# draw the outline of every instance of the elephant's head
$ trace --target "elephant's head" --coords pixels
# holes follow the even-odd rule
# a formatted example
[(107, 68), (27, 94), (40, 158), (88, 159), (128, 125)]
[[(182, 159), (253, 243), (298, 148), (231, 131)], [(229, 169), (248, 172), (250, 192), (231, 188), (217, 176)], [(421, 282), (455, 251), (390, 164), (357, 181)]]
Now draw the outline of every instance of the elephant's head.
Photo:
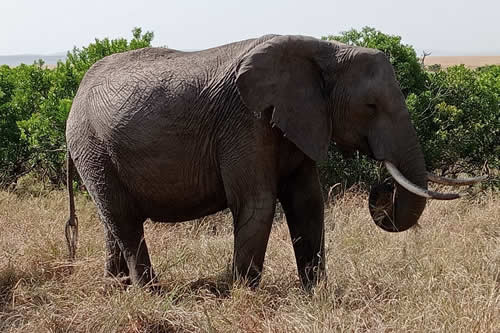
[[(390, 172), (398, 183), (394, 187), (387, 184), (374, 187), (370, 197), (370, 210), (377, 225), (387, 231), (403, 231), (416, 224), (425, 206), (427, 198), (440, 195), (427, 190), (427, 175), (423, 153), (392, 66), (384, 54), (375, 50), (322, 41), (310, 37), (294, 36), (275, 36), (252, 49), (243, 57), (236, 70), (236, 84), (243, 102), (254, 113), (272, 111), (271, 123), (279, 127), (286, 137), (312, 159), (318, 161), (326, 157), (329, 142), (333, 140), (343, 151), (358, 151), (379, 161), (384, 161)], [(444, 195), (447, 199), (458, 197)]]

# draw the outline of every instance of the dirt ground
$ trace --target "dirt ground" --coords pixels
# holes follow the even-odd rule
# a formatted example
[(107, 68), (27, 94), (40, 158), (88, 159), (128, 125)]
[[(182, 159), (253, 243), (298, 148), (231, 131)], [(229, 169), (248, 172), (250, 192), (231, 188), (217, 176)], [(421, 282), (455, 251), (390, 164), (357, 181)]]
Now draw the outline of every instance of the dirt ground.
[(487, 65), (500, 65), (500, 56), (429, 56), (425, 58), (425, 65), (428, 66), (436, 64), (440, 64), (443, 68), (449, 67), (455, 65), (464, 64), (466, 67), (475, 68)]

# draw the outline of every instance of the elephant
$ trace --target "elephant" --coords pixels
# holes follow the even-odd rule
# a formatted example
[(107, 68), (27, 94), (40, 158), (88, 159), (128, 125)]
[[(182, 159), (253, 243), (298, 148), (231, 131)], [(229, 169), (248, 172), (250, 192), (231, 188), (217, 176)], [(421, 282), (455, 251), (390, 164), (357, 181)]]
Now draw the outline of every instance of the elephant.
[(70, 216), (66, 224), (66, 233), (71, 258), (75, 256), (78, 226), (71, 184), (76, 170), (96, 206), (105, 230), (106, 242), (106, 275), (126, 277), (137, 286), (156, 284), (157, 278), (152, 267), (144, 234), (144, 220), (179, 222), (195, 219), (229, 208), (234, 223), (233, 279), (243, 279), (253, 287), (259, 284), (277, 200), (282, 205), (293, 244), (299, 278), (304, 288), (311, 290), (325, 275), (324, 203), (317, 164), (326, 157), (329, 144), (333, 141), (342, 151), (360, 153), (384, 162), (396, 181), (395, 185), (375, 186), (370, 196), (370, 210), (377, 226), (391, 232), (404, 231), (416, 224), (429, 198), (454, 199), (460, 195), (428, 191), (424, 156), (393, 69), (387, 57), (381, 51), (293, 35), (266, 35), (259, 38), (246, 40), (196, 52), (186, 52), (165, 48), (145, 48), (107, 56), (93, 65), (84, 76), (70, 110), (66, 129), (68, 184)]

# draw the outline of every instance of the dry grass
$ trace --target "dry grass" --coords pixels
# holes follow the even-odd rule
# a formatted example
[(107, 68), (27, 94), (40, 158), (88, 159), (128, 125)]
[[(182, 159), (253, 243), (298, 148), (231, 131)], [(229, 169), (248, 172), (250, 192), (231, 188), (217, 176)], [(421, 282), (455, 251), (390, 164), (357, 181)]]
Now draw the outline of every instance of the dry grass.
[(357, 331), (428, 332), (436, 331), (459, 332), (500, 332), (500, 195), (492, 193), (484, 195), (480, 199), (430, 203), (421, 221), (421, 228), (401, 234), (390, 234), (379, 230), (369, 219), (365, 194), (351, 193), (337, 199), (336, 205), (327, 210), (327, 248), (328, 284), (321, 284), (312, 296), (303, 292), (299, 286), (291, 245), (286, 224), (277, 218), (271, 237), (262, 284), (255, 292), (240, 286), (229, 287), (229, 271), (232, 248), (231, 224), (229, 216), (220, 214), (195, 222), (175, 225), (147, 223), (146, 238), (152, 252), (152, 259), (165, 291), (160, 295), (136, 288), (123, 289), (117, 284), (103, 278), (104, 245), (102, 231), (93, 204), (81, 196), (76, 199), (81, 228), (81, 236), (77, 262), (72, 266), (66, 261), (67, 251), (63, 235), (63, 223), (66, 218), (66, 198), (63, 192), (52, 192), (44, 197), (20, 198), (13, 194), (0, 191), (0, 331), (13, 332), (301, 332)]
[(464, 64), (467, 67), (471, 68), (475, 68), (488, 65), (500, 65), (500, 56), (429, 56), (425, 58), (425, 65), (428, 66), (436, 64), (440, 65), (444, 68), (456, 65)]

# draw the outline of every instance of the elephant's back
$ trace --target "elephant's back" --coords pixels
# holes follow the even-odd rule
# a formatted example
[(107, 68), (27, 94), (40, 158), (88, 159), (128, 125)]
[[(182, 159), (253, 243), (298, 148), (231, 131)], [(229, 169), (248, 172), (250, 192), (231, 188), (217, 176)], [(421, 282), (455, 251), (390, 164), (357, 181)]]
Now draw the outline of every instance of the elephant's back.
[(75, 97), (68, 121), (68, 128), (79, 127), (84, 121), (93, 128), (96, 134), (105, 141), (127, 130), (129, 134), (144, 126), (144, 122), (153, 121), (155, 126), (160, 121), (191, 118), (186, 113), (199, 112), (191, 107), (186, 107), (186, 102), (199, 100), (203, 90), (215, 82), (227, 79), (227, 75), (231, 75), (233, 68), (237, 65), (238, 59), (255, 46), (274, 36), (265, 36), (258, 39), (251, 39), (197, 52), (186, 52), (164, 48), (146, 48), (110, 55), (95, 63), (86, 73)]
[(73, 102), (67, 125), (69, 136), (73, 127), (81, 127), (84, 122), (93, 129), (97, 136), (106, 142), (112, 140), (114, 135), (125, 130), (130, 130), (130, 126), (141, 126), (135, 120), (154, 118), (156, 113), (165, 111), (165, 107), (175, 111), (175, 91), (181, 76), (178, 72), (176, 64), (183, 61), (177, 59), (184, 58), (184, 52), (162, 48), (145, 48), (137, 50), (116, 54), (103, 58), (92, 66), (84, 76)]

